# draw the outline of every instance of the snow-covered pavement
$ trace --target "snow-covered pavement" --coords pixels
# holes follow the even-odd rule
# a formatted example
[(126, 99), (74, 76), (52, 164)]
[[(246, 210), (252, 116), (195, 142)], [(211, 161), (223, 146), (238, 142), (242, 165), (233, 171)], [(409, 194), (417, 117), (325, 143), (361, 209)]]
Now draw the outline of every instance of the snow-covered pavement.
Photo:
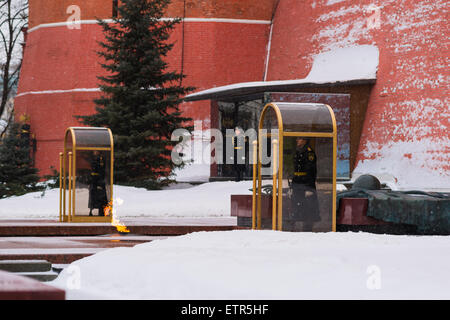
[[(195, 185), (184, 183), (174, 184), (163, 190), (153, 190), (115, 185), (112, 198), (124, 200), (114, 207), (116, 217), (128, 218), (147, 217), (159, 218), (176, 217), (194, 218), (199, 217), (230, 217), (231, 211), (231, 204), (230, 195), (235, 194), (251, 194), (252, 181), (226, 181), (222, 182), (212, 182)], [(52, 219), (56, 220), (59, 216), (59, 189), (51, 189), (44, 192), (34, 192), (23, 195), (0, 199), (0, 219)], [(87, 210), (88, 191), (86, 189), (76, 194), (85, 197)], [(337, 190), (345, 190), (345, 186), (338, 185)]]
[[(113, 198), (123, 200), (120, 205), (115, 205), (115, 213), (117, 217), (217, 217), (230, 216), (231, 209), (230, 194), (251, 194), (252, 181), (242, 181), (240, 182), (212, 182), (195, 186), (185, 183), (175, 184), (164, 190), (147, 190), (143, 188), (138, 188), (115, 185)], [(14, 219), (35, 218), (57, 219), (59, 215), (59, 189), (51, 189), (44, 192), (29, 193), (22, 196), (5, 198), (0, 200), (0, 219)]]
[(425, 237), (382, 235), (363, 233), (293, 233), (287, 232), (238, 230), (222, 232), (202, 232), (141, 244), (134, 247), (109, 249), (75, 262), (61, 273), (59, 277), (50, 284), (66, 289), (68, 299), (292, 299), (450, 299), (450, 278), (448, 273), (450, 269), (450, 237), (429, 236)]
[[(236, 230), (216, 232), (197, 232), (182, 236), (159, 239), (134, 246), (106, 249), (74, 262), (62, 271), (59, 277), (49, 284), (67, 289), (67, 299), (244, 299), (450, 299), (450, 236), (407, 236), (379, 235), (364, 233), (298, 233), (271, 231)], [(252, 181), (237, 182), (215, 182), (194, 186), (187, 184), (179, 184), (165, 190), (153, 191), (129, 187), (115, 186), (113, 197), (123, 199), (122, 205), (116, 205), (116, 215), (128, 223), (144, 219), (192, 221), (200, 218), (217, 219), (230, 219), (230, 194), (251, 194)], [(47, 190), (44, 195), (40, 192), (0, 200), (0, 218), (6, 223), (12, 219), (41, 219), (56, 220), (58, 216), (59, 200), (59, 189)]]

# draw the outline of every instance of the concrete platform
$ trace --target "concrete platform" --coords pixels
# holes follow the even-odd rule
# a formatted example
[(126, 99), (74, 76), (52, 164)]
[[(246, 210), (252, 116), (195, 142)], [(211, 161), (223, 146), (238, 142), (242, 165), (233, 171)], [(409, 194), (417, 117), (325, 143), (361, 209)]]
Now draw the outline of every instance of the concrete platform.
[(50, 281), (54, 280), (58, 275), (58, 273), (52, 270), (52, 266), (51, 263), (45, 260), (0, 260), (0, 270), (9, 272), (14, 273), (17, 275), (23, 276), (38, 280), (43, 282)]
[(131, 247), (135, 245), (159, 239), (168, 238), (165, 236), (145, 236), (113, 234), (104, 236), (50, 237), (38, 237), (34, 236), (28, 237), (0, 237), (0, 265), (2, 260), (46, 260), (52, 263), (63, 264), (67, 264), (79, 259), (86, 257), (101, 251), (116, 247)]
[(45, 282), (52, 281), (56, 279), (58, 275), (59, 274), (53, 271), (48, 271), (46, 272), (32, 272), (14, 273), (17, 275), (26, 277), (37, 280), (41, 282)]
[(141, 243), (162, 239), (172, 236), (176, 236), (199, 231), (221, 231), (237, 229), (235, 217), (215, 218), (150, 218), (130, 218), (121, 220), (131, 232), (126, 234), (117, 232), (116, 228), (108, 223), (63, 223), (53, 220), (0, 220), (0, 260), (46, 260), (53, 264), (66, 264), (110, 248), (121, 247), (131, 247)]
[(45, 260), (0, 260), (0, 270), (11, 272), (19, 273), (19, 272), (23, 273), (32, 272), (47, 272), (51, 270), (51, 263)]

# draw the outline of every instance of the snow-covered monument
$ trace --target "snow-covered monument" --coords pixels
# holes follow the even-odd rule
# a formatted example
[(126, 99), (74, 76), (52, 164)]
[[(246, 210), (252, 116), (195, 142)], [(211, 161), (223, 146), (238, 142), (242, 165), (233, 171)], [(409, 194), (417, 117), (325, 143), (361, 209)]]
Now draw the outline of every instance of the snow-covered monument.
[[(320, 102), (334, 98), (343, 112), (341, 125), (347, 135), (338, 142), (338, 170), (343, 178), (351, 178), (366, 173), (374, 174), (383, 181), (407, 188), (449, 188), (450, 154), (448, 91), (448, 43), (447, 2), (443, 0), (387, 0), (383, 1), (363, 0), (252, 0), (230, 1), (173, 0), (166, 17), (182, 17), (183, 21), (174, 32), (171, 40), (176, 43), (168, 58), (171, 67), (188, 75), (183, 84), (195, 86), (198, 91), (188, 97), (182, 107), (186, 115), (203, 122), (201, 129), (216, 128), (223, 130), (239, 125), (246, 129), (252, 127), (270, 92), (302, 93), (300, 102)], [(30, 0), (30, 18), (22, 70), (15, 105), (17, 115), (28, 114), (32, 131), (37, 141), (36, 164), (42, 174), (49, 173), (51, 164), (56, 167), (66, 127), (80, 125), (73, 116), (94, 112), (93, 99), (100, 95), (97, 77), (103, 73), (96, 52), (99, 48), (97, 42), (103, 39), (101, 29), (96, 23), (96, 18), (109, 19), (115, 14), (114, 5), (117, 1), (107, 0)], [(228, 176), (229, 168), (212, 163), (209, 175), (214, 179)]]

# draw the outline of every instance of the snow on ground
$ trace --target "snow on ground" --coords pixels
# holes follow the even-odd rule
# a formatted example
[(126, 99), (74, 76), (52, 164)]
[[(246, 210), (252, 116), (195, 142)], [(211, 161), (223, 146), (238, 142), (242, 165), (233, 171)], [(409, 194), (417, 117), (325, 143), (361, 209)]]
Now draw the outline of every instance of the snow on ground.
[[(244, 181), (238, 182), (226, 181), (224, 182), (212, 182), (194, 186), (188, 183), (180, 183), (171, 185), (164, 190), (147, 190), (143, 188), (138, 188), (115, 185), (113, 192), (113, 199), (121, 199), (120, 204), (115, 205), (115, 217), (226, 217), (231, 215), (231, 206), (230, 195), (235, 194), (251, 194), (252, 181)], [(59, 219), (59, 189), (51, 189), (44, 192), (34, 192), (23, 195), (0, 199), (0, 219), (22, 219), (26, 218), (39, 219)], [(88, 194), (87, 188), (82, 194), (77, 192), (77, 197), (83, 195), (87, 200)], [(345, 190), (345, 186), (339, 184), (336, 190)]]
[(68, 299), (256, 299), (450, 299), (450, 278), (448, 274), (450, 267), (450, 237), (428, 236), (424, 237), (381, 235), (362, 233), (292, 233), (288, 232), (236, 230), (221, 232), (202, 232), (141, 244), (131, 248), (113, 248), (74, 262), (60, 274), (58, 278), (49, 284), (66, 289)]
[[(218, 182), (206, 183), (195, 186), (186, 183), (173, 185), (165, 190), (147, 190), (143, 188), (138, 188), (115, 185), (113, 199), (123, 199), (123, 204), (115, 206), (115, 214), (119, 217), (206, 217), (229, 216), (231, 211), (230, 194), (251, 194), (252, 181), (232, 182)], [(59, 218), (59, 189), (51, 189), (44, 192), (29, 193), (23, 196), (11, 197), (0, 200), (0, 219), (46, 218), (55, 219)], [(83, 195), (87, 197), (87, 188)]]
[(184, 166), (186, 167), (180, 170), (176, 169), (174, 172), (177, 181), (182, 182), (208, 182), (210, 175), (210, 164), (197, 164), (193, 163), (195, 164), (191, 164)]

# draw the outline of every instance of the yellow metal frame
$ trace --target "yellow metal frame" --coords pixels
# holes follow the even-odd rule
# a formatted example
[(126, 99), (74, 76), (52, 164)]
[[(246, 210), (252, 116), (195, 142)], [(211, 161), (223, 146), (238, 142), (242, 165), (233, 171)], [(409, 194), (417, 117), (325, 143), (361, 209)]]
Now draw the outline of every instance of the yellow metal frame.
[[(269, 103), (264, 107), (260, 117), (258, 135), (259, 139), (258, 148), (258, 154), (257, 161), (254, 162), (253, 187), (252, 222), (252, 229), (261, 229), (261, 192), (262, 178), (261, 174), (262, 160), (262, 137), (272, 137), (272, 133), (262, 133), (263, 124), (267, 111), (271, 108), (276, 114), (278, 126), (278, 140), (274, 139), (273, 143), (272, 154), (274, 155), (278, 153), (278, 176), (276, 167), (277, 157), (273, 157), (273, 169), (272, 176), (273, 180), (272, 197), (272, 229), (282, 231), (282, 192), (279, 191), (280, 185), (282, 189), (283, 169), (283, 145), (284, 137), (325, 137), (333, 139), (333, 158), (332, 189), (332, 231), (336, 232), (336, 168), (337, 146), (337, 129), (335, 116), (333, 110), (329, 105), (325, 105), (328, 109), (332, 120), (333, 132), (284, 132), (283, 125), (282, 115), (280, 110), (276, 103)], [(255, 172), (257, 170), (257, 179)], [(257, 146), (254, 143), (254, 148)]]
[[(75, 214), (76, 180), (76, 155), (77, 151), (87, 150), (98, 151), (110, 151), (110, 199), (113, 199), (113, 185), (114, 155), (114, 149), (113, 136), (111, 130), (107, 128), (110, 139), (110, 147), (77, 147), (75, 133), (73, 127), (69, 127), (65, 132), (64, 143), (64, 151), (59, 154), (60, 160), (60, 205), (59, 222), (107, 222), (111, 223), (113, 218), (112, 214), (108, 216), (78, 216)], [(67, 143), (67, 139), (70, 134), (72, 141), (72, 148), (69, 150)], [(66, 164), (68, 161), (68, 168), (66, 168)]]
[(253, 185), (252, 206), (252, 229), (256, 229), (256, 215), (254, 214), (256, 209), (256, 192), (255, 192), (257, 184), (257, 149), (258, 149), (256, 140), (252, 141), (253, 147)]

